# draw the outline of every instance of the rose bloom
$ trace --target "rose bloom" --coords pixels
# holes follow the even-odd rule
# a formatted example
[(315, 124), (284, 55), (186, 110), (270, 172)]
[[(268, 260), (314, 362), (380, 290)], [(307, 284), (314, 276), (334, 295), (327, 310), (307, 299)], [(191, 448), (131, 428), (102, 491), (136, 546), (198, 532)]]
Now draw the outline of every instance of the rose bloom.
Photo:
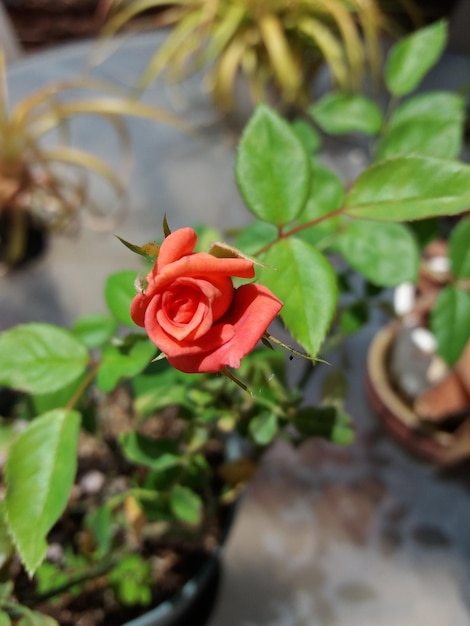
[(222, 371), (226, 366), (238, 368), (243, 357), (252, 351), (282, 307), (282, 302), (263, 286), (251, 283), (234, 288), (231, 277), (254, 278), (254, 262), (245, 258), (219, 258), (207, 253), (193, 252), (197, 239), (195, 231), (190, 228), (183, 228), (172, 233), (162, 243), (154, 267), (147, 276), (147, 286), (144, 293), (137, 294), (131, 304), (131, 316), (135, 323), (145, 328), (149, 337), (165, 355), (172, 366), (186, 373), (206, 373)]

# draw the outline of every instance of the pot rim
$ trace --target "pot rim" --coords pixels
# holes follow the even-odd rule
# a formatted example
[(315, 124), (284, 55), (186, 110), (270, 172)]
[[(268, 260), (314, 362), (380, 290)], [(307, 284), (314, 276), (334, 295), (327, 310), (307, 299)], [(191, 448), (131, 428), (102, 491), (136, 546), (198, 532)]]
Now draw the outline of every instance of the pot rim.
[(380, 329), (374, 337), (368, 351), (366, 370), (366, 389), (369, 400), (376, 414), (381, 418), (389, 432), (409, 450), (423, 459), (437, 463), (441, 462), (454, 441), (454, 437), (450, 433), (432, 431), (426, 428), (413, 410), (402, 399), (391, 385), (386, 365), (388, 354), (393, 341), (400, 327), (400, 323), (395, 321)]

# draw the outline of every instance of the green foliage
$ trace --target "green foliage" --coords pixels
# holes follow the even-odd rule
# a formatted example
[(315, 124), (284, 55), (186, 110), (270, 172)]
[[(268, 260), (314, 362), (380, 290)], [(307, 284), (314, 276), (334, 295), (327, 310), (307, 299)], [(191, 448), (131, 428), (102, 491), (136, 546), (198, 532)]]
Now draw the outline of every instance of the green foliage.
[(276, 415), (270, 411), (265, 413), (261, 413), (250, 421), (249, 429), (255, 443), (262, 446), (268, 445), (274, 438), (278, 431), (278, 420)]
[[(341, 208), (345, 194), (343, 184), (337, 175), (327, 168), (315, 163), (312, 167), (312, 184), (307, 202), (301, 214), (294, 224), (306, 224), (314, 222), (331, 214)], [(340, 228), (342, 220), (341, 216), (337, 215), (321, 221), (316, 225), (305, 229), (298, 233), (298, 237), (315, 246), (327, 236), (336, 233)]]
[(177, 445), (175, 441), (170, 439), (157, 439), (148, 437), (140, 433), (133, 431), (121, 434), (119, 441), (123, 452), (128, 460), (134, 463), (156, 470), (160, 471), (180, 465), (182, 460), (178, 453)]
[(350, 305), (342, 309), (340, 313), (339, 326), (340, 330), (343, 335), (349, 335), (358, 332), (365, 324), (368, 320), (369, 316), (369, 308), (367, 302), (361, 300)]
[(144, 335), (135, 335), (132, 337), (128, 335), (128, 340), (121, 345), (108, 344), (103, 348), (101, 361), (97, 376), (97, 384), (100, 389), (105, 392), (109, 392), (113, 390), (123, 378), (130, 377), (138, 374), (147, 366), (149, 361), (154, 357), (156, 350), (155, 346)]
[(284, 303), (281, 316), (292, 335), (307, 351), (312, 356), (316, 355), (326, 335), (336, 307), (337, 295), (336, 276), (328, 261), (314, 247), (299, 239), (294, 237), (277, 242), (269, 249), (263, 260), (267, 265), (260, 270), (260, 280), (272, 290)]
[(88, 361), (88, 352), (85, 346), (68, 331), (45, 323), (32, 323), (17, 326), (0, 334), (0, 383), (15, 389), (35, 394), (42, 394), (55, 392), (80, 377), (85, 371)]
[(388, 56), (385, 68), (385, 81), (390, 92), (396, 96), (402, 96), (411, 92), (416, 88), (427, 73), (439, 59), (445, 48), (447, 37), (447, 24), (443, 21), (439, 21), (404, 38), (393, 46)]
[(17, 621), (17, 626), (58, 626), (57, 621), (49, 616), (43, 614), (35, 611), (23, 610), (23, 614), (21, 618)]
[(199, 524), (201, 520), (203, 505), (201, 498), (189, 488), (185, 486), (176, 484), (171, 491), (170, 498), (170, 503), (171, 509), (177, 519), (192, 524)]
[(460, 152), (462, 145), (464, 118), (464, 101), (463, 97), (453, 93), (441, 92), (436, 92), (417, 95), (409, 99), (399, 106), (392, 116), (376, 148), (376, 160), (387, 158), (400, 154), (417, 153), (444, 158), (456, 158)]
[(459, 358), (470, 336), (470, 293), (453, 285), (449, 285), (442, 290), (439, 295), (436, 303), (431, 313), (430, 326), (437, 340), (438, 346), (438, 352), (446, 361), (450, 365), (454, 365)]
[(46, 536), (64, 509), (75, 476), (77, 447), (80, 415), (74, 411), (56, 410), (36, 418), (12, 445), (6, 466), (6, 482), (5, 513), (10, 532), (21, 558), (29, 573), (33, 574), (45, 555), (47, 549)]
[(103, 556), (109, 553), (112, 546), (113, 532), (112, 526), (113, 524), (113, 512), (111, 506), (108, 504), (103, 504), (93, 511), (86, 517), (85, 526), (91, 530), (97, 547), (96, 551), (98, 556)]
[(129, 270), (114, 273), (108, 277), (105, 286), (105, 298), (106, 304), (109, 310), (119, 323), (129, 326), (133, 326), (133, 322), (130, 316), (130, 305), (132, 300), (136, 293), (135, 283), (136, 277), (136, 272)]
[(8, 614), (3, 611), (0, 610), (0, 626), (11, 626), (11, 620)]
[(116, 331), (117, 325), (115, 320), (104, 314), (93, 314), (79, 319), (73, 324), (72, 329), (73, 334), (85, 345), (90, 349), (95, 348), (102, 347), (106, 342), (112, 338)]
[[(12, 557), (14, 553), (14, 545), (10, 536), (8, 526), (6, 522), (4, 510), (5, 506), (3, 501), (0, 505), (0, 570), (7, 564)], [(1, 607), (1, 601), (0, 604)]]
[(243, 251), (248, 255), (255, 255), (260, 249), (276, 240), (278, 231), (275, 225), (259, 220), (254, 220), (238, 234), (236, 241), (236, 247)]
[(309, 122), (301, 118), (298, 118), (291, 123), (292, 128), (302, 143), (309, 154), (312, 155), (318, 153), (321, 147), (321, 138), (319, 134)]
[(148, 606), (151, 602), (152, 598), (151, 587), (155, 582), (152, 575), (150, 561), (143, 559), (140, 555), (135, 554), (124, 556), (108, 575), (107, 579), (114, 592), (123, 605), (128, 606), (141, 605)]
[(76, 554), (66, 545), (66, 551), (64, 555), (63, 562), (57, 563), (53, 563), (46, 560), (39, 567), (36, 573), (37, 589), (39, 594), (54, 594), (56, 590), (62, 587), (67, 588), (67, 594), (74, 596), (78, 595), (82, 591), (84, 586), (83, 582), (73, 583), (78, 578), (82, 577), (87, 570), (89, 564), (87, 559), (84, 555)]
[(451, 265), (452, 275), (458, 279), (466, 279), (470, 278), (470, 217), (466, 217), (459, 222), (452, 231), (449, 243), (449, 254)]
[(309, 157), (301, 141), (290, 125), (271, 109), (264, 105), (259, 105), (245, 129), (239, 143), (235, 171), (239, 189), (248, 208), (258, 218), (279, 226), (290, 222), (300, 213), (306, 201), (310, 185), (310, 162)]
[(382, 221), (406, 221), (444, 215), (453, 215), (464, 211), (470, 204), (470, 166), (456, 161), (418, 155), (409, 155), (396, 157), (373, 165), (364, 171), (353, 184), (346, 198), (345, 210), (350, 216)]
[(32, 396), (32, 401), (36, 414), (40, 414), (57, 409), (61, 408), (67, 405), (74, 395), (74, 394), (78, 392), (85, 378), (86, 374), (83, 374), (82, 376), (56, 391), (45, 394), (41, 393)]
[(299, 410), (294, 419), (294, 424), (300, 433), (305, 437), (317, 437), (326, 438), (339, 445), (350, 445), (354, 439), (354, 434), (351, 419), (346, 413), (334, 406), (324, 406), (315, 408), (311, 407)]
[(335, 135), (357, 132), (372, 136), (377, 134), (381, 129), (383, 122), (382, 114), (378, 106), (371, 100), (360, 94), (351, 94), (339, 92), (334, 92), (328, 94), (309, 108), (309, 113), (317, 124), (326, 132)]
[(375, 285), (387, 287), (396, 286), (403, 282), (412, 282), (416, 280), (420, 255), (417, 244), (409, 229), (403, 224), (393, 223), (373, 222), (357, 220), (350, 223), (340, 234), (335, 241), (335, 247), (344, 257), (352, 268), (359, 272)]

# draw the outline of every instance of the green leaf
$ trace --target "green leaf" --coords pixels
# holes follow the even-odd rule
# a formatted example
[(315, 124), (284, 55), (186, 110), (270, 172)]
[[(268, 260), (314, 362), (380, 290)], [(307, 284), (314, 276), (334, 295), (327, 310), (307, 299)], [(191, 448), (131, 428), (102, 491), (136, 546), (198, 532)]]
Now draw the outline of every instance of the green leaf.
[[(337, 175), (330, 170), (322, 166), (315, 164), (313, 171), (312, 183), (309, 197), (304, 209), (296, 222), (300, 224), (304, 224), (315, 220), (339, 209), (342, 205), (344, 197), (344, 189), (343, 184)], [(341, 218), (340, 216), (334, 216), (298, 233), (298, 237), (314, 245), (315, 245), (326, 236), (333, 233), (338, 229)]]
[(14, 589), (13, 583), (10, 579), (9, 581), (1, 583), (0, 584), (0, 607), (4, 602), (9, 600), (13, 594), (13, 587)]
[(275, 240), (278, 234), (278, 230), (274, 225), (267, 222), (256, 220), (254, 220), (242, 229), (236, 240), (236, 247), (241, 250), (247, 255), (255, 255), (261, 248)]
[(65, 407), (81, 386), (87, 374), (84, 374), (78, 378), (59, 390), (46, 394), (34, 394), (32, 398), (35, 410), (35, 414), (39, 414), (51, 411), (55, 409)]
[(442, 290), (439, 295), (431, 313), (430, 322), (431, 329), (437, 339), (438, 347), (438, 352), (450, 366), (454, 365), (458, 360), (464, 348), (470, 337), (470, 293), (451, 285), (449, 285)]
[(86, 518), (85, 522), (86, 528), (89, 528), (92, 532), (101, 556), (108, 554), (112, 546), (113, 534), (113, 515), (111, 507), (105, 504), (92, 511)]
[(363, 133), (369, 135), (375, 135), (380, 131), (383, 121), (382, 113), (378, 106), (371, 100), (361, 94), (349, 94), (338, 92), (327, 94), (309, 108), (308, 112), (319, 126), (326, 132), (334, 135), (355, 132)]
[(55, 410), (36, 418), (12, 445), (6, 466), (6, 483), (5, 510), (10, 531), (22, 561), (31, 576), (45, 556), (47, 549), (46, 536), (64, 510), (75, 475), (80, 416), (76, 411)]
[(354, 440), (354, 432), (352, 428), (352, 421), (350, 417), (340, 409), (334, 406), (323, 406), (321, 407), (307, 407), (300, 409), (294, 418), (294, 424), (300, 433), (306, 437), (321, 437), (340, 445), (350, 445)]
[(162, 386), (159, 382), (153, 389), (143, 392), (136, 397), (134, 401), (134, 408), (139, 415), (148, 416), (154, 412), (170, 405), (178, 405), (191, 407), (190, 403), (188, 399), (187, 388), (184, 384), (180, 383), (176, 384), (174, 383), (169, 387)]
[(394, 113), (384, 135), (381, 139), (377, 148), (376, 160), (383, 159), (401, 153), (408, 153), (415, 152), (443, 158), (457, 157), (461, 150), (465, 116), (465, 101), (463, 97), (455, 93), (442, 91), (420, 94), (409, 99), (400, 105)]
[(290, 123), (297, 136), (301, 141), (308, 153), (312, 155), (318, 153), (321, 147), (321, 138), (319, 134), (315, 129), (312, 124), (303, 119), (299, 118)]
[(197, 234), (197, 241), (195, 251), (202, 252), (206, 252), (214, 242), (223, 241), (223, 237), (222, 233), (218, 230), (212, 227), (202, 223), (199, 223), (191, 225)]
[(414, 282), (417, 276), (419, 260), (419, 250), (416, 242), (411, 232), (404, 224), (376, 222), (357, 220), (351, 222), (346, 229), (339, 234), (335, 242), (335, 249), (341, 253), (351, 267), (362, 274), (375, 285), (387, 287), (392, 287), (404, 282)]
[(359, 331), (368, 321), (369, 308), (366, 302), (360, 301), (342, 309), (339, 321), (339, 326), (343, 335), (350, 335)]
[(393, 46), (387, 58), (385, 68), (385, 82), (390, 92), (396, 96), (401, 96), (411, 92), (416, 88), (427, 73), (437, 62), (445, 49), (447, 38), (447, 24), (443, 21), (438, 21), (402, 39)]
[(43, 323), (31, 323), (17, 326), (0, 334), (0, 383), (9, 387), (34, 394), (42, 394), (57, 391), (75, 380), (84, 373), (88, 360), (88, 349), (68, 331)]
[(76, 321), (72, 327), (73, 334), (84, 344), (89, 348), (95, 348), (100, 347), (115, 335), (117, 325), (115, 320), (104, 314), (94, 314), (81, 318)]
[(187, 487), (180, 485), (175, 485), (171, 491), (170, 500), (171, 509), (174, 515), (181, 520), (193, 524), (198, 524), (201, 520), (203, 505), (201, 498), (193, 491)]
[(115, 273), (109, 276), (106, 282), (105, 289), (105, 299), (107, 307), (114, 316), (118, 322), (130, 326), (134, 326), (130, 313), (130, 306), (132, 301), (136, 294), (135, 282), (136, 280), (136, 272), (131, 270), (129, 271), (123, 271)]
[(259, 105), (244, 131), (239, 144), (235, 170), (238, 187), (249, 210), (258, 218), (279, 226), (292, 221), (301, 211), (306, 201), (310, 185), (310, 159), (302, 143), (288, 123), (276, 113), (265, 105)]
[[(4, 567), (7, 562), (11, 559), (14, 553), (14, 546), (12, 540), (8, 531), (8, 527), (5, 519), (4, 502), (0, 502), (0, 570)], [(0, 600), (0, 606), (1, 604), (1, 598)]]
[(401, 154), (415, 153), (444, 158), (456, 158), (462, 149), (462, 128), (459, 120), (451, 120), (447, 121), (423, 119), (405, 122), (390, 129), (383, 137), (378, 145), (375, 160), (381, 160)]
[(292, 237), (278, 242), (271, 247), (263, 259), (267, 266), (261, 269), (260, 281), (273, 291), (284, 303), (281, 316), (290, 333), (308, 352), (312, 357), (316, 355), (325, 337), (335, 310), (337, 298), (337, 287), (335, 274), (325, 257), (312, 246), (298, 238)]
[(35, 611), (26, 611), (18, 622), (17, 626), (59, 626), (58, 622), (50, 616), (39, 613)]
[(115, 388), (122, 378), (130, 378), (141, 372), (149, 363), (154, 356), (156, 351), (154, 344), (149, 341), (146, 337), (142, 336), (142, 338), (135, 341), (130, 348), (125, 349), (109, 344), (103, 348), (101, 364), (98, 370), (96, 382), (99, 388), (105, 392), (110, 392)]
[(123, 433), (119, 438), (119, 442), (123, 452), (128, 460), (134, 463), (148, 467), (154, 470), (161, 471), (180, 465), (182, 460), (178, 453), (176, 441), (168, 439), (154, 439), (132, 430), (131, 432)]
[(394, 127), (406, 122), (414, 122), (418, 120), (439, 120), (444, 121), (457, 120), (463, 123), (465, 116), (465, 99), (460, 95), (453, 92), (438, 91), (422, 93), (409, 98), (400, 104), (394, 112), (389, 122), (389, 126)]
[(250, 421), (249, 430), (256, 444), (263, 446), (268, 445), (273, 439), (277, 433), (278, 427), (277, 416), (273, 413), (264, 413), (257, 416)]
[(8, 614), (3, 611), (0, 611), (0, 626), (11, 626), (11, 620)]
[(123, 556), (114, 568), (109, 573), (107, 577), (109, 582), (120, 602), (126, 606), (141, 605), (146, 605), (150, 604), (152, 599), (151, 586), (153, 582), (152, 573), (152, 569), (150, 561), (138, 554), (131, 554)]
[(451, 264), (451, 270), (453, 275), (459, 279), (465, 279), (470, 278), (470, 217), (466, 217), (455, 226), (451, 234), (449, 242), (449, 253)]
[(420, 219), (436, 216), (457, 214), (467, 209), (470, 204), (470, 166), (459, 162), (418, 155), (410, 155), (393, 158), (373, 165), (364, 171), (354, 183), (345, 201), (345, 211), (352, 216), (384, 221), (402, 221)]

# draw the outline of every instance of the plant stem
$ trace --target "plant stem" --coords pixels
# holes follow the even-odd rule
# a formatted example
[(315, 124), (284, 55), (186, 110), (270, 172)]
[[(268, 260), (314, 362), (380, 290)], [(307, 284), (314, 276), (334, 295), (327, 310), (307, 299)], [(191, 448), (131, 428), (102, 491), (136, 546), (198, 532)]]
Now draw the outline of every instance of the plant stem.
[(296, 234), (334, 217), (338, 216), (344, 213), (346, 207), (340, 207), (340, 208), (319, 217), (306, 223), (297, 225), (289, 230), (283, 231), (279, 230), (279, 233), (276, 239), (264, 246), (253, 255), (256, 257), (268, 251), (271, 247), (282, 239), (286, 239)]
[(90, 385), (94, 378), (99, 367), (99, 363), (93, 362), (87, 374), (81, 383), (68, 402), (65, 408), (68, 410), (72, 410), (80, 399), (83, 394), (88, 386)]
[(81, 584), (104, 575), (113, 567), (118, 564), (122, 557), (131, 552), (124, 550), (117, 554), (105, 558), (98, 563), (92, 565), (85, 573), (74, 576), (76, 577), (71, 576), (67, 582), (54, 588), (34, 596), (22, 599), (23, 603), (39, 604), (53, 597), (68, 591), (72, 587), (76, 585)]

